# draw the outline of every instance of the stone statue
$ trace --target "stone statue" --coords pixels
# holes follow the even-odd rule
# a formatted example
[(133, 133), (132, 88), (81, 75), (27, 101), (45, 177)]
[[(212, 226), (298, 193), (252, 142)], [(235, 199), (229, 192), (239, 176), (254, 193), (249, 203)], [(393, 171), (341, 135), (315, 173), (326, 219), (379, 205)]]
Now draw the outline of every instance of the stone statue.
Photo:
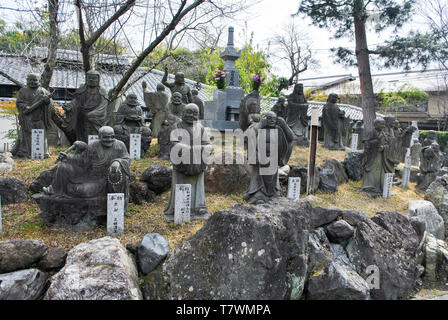
[(175, 91), (172, 95), (171, 100), (168, 107), (170, 113), (179, 118), (180, 119), (182, 118), (183, 110), (185, 106), (185, 105), (182, 101), (182, 97), (180, 93), (176, 92)]
[(384, 132), (386, 136), (394, 138), (395, 137), (394, 133), (394, 129), (395, 117), (390, 115), (389, 115), (385, 117), (384, 116), (385, 125)]
[(181, 121), (178, 117), (168, 112), (166, 119), (162, 124), (159, 132), (158, 139), (158, 144), (160, 149), (159, 154), (159, 159), (164, 160), (170, 160), (171, 141), (170, 138), (171, 132), (175, 124)]
[(81, 141), (88, 142), (88, 135), (98, 135), (98, 131), (101, 127), (106, 125), (109, 121), (107, 92), (104, 88), (100, 86), (100, 75), (97, 71), (91, 70), (87, 72), (86, 79), (86, 84), (80, 87), (76, 92), (73, 100), (69, 104), (62, 106), (66, 113), (65, 124), (64, 122), (61, 129), (65, 132), (73, 132), (76, 140)]
[(50, 121), (53, 110), (53, 102), (50, 93), (45, 89), (39, 86), (39, 76), (36, 74), (28, 74), (27, 79), (27, 87), (19, 89), (17, 96), (16, 103), (19, 114), (18, 113), (19, 124), (20, 126), (19, 135), (12, 151), (12, 155), (17, 158), (31, 158), (32, 140), (32, 129), (44, 129), (45, 131), (44, 143), (45, 147), (44, 157), (46, 158), (50, 155), (49, 152), (47, 140), (47, 131), (50, 129), (51, 125)]
[[(250, 165), (250, 182), (249, 189), (243, 199), (252, 204), (261, 204), (265, 203), (271, 199), (281, 196), (281, 188), (279, 182), (278, 168), (286, 165), (289, 160), (292, 151), (294, 134), (283, 118), (279, 117), (272, 111), (268, 111), (263, 116), (260, 122), (253, 122), (246, 132), (248, 137), (248, 153), (253, 152), (257, 155), (255, 163)], [(266, 155), (269, 163), (267, 163), (258, 157), (258, 150), (264, 147), (259, 144), (264, 142), (260, 135), (266, 135)], [(271, 134), (274, 129), (277, 133), (276, 140), (271, 142)], [(255, 150), (251, 150), (250, 144), (255, 144)], [(268, 170), (272, 167), (273, 170)]]
[(199, 119), (202, 120), (204, 119), (204, 103), (198, 94), (199, 94), (198, 90), (194, 89), (191, 90), (192, 96), (192, 103), (196, 104), (199, 108)]
[(395, 164), (392, 158), (387, 156), (392, 153), (389, 151), (394, 147), (388, 144), (389, 140), (388, 141), (385, 131), (385, 121), (381, 119), (374, 120), (374, 126), (375, 130), (372, 135), (368, 140), (364, 140), (363, 173), (363, 182), (360, 190), (374, 197), (378, 196), (382, 196), (385, 173), (393, 173)]
[[(131, 178), (131, 174), (129, 166), (129, 155), (125, 145), (114, 137), (114, 131), (112, 127), (104, 126), (98, 131), (99, 140), (95, 141), (88, 145), (81, 141), (77, 141), (65, 152), (60, 153), (57, 160), (62, 162), (57, 167), (54, 175), (52, 184), (48, 187), (44, 188), (44, 193), (60, 197), (77, 198), (91, 198), (105, 196), (109, 193), (124, 193), (127, 200), (129, 197), (129, 185)], [(76, 152), (72, 155), (68, 153), (73, 150)]]
[(239, 110), (239, 118), (238, 118), (240, 130), (246, 131), (249, 126), (249, 117), (250, 119), (254, 113), (259, 115), (261, 111), (260, 100), (259, 92), (255, 90), (250, 93), (244, 97), (240, 103)]
[(282, 97), (279, 97), (276, 103), (272, 108), (271, 111), (273, 111), (279, 117), (286, 119), (287, 113), (286, 107), (285, 103), (286, 101), (285, 97), (281, 96)]
[(364, 130), (363, 121), (357, 120), (353, 125), (353, 129), (352, 129), (354, 134), (358, 134), (358, 143), (357, 148), (358, 150), (362, 150), (364, 148), (363, 141), (363, 132)]
[(418, 182), (417, 187), (421, 190), (425, 191), (429, 186), (436, 178), (438, 173), (441, 169), (443, 164), (444, 158), (443, 154), (440, 150), (439, 143), (434, 142), (429, 146), (423, 147), (421, 154), (420, 172), (418, 176)]
[(168, 80), (168, 69), (166, 66), (164, 75), (162, 79), (162, 84), (169, 88), (170, 89), (172, 94), (176, 92), (180, 93), (182, 97), (182, 102), (186, 104), (188, 103), (192, 103), (192, 95), (190, 87), (185, 83), (185, 77), (183, 73), (179, 72), (175, 74), (175, 79), (174, 83), (169, 83)]
[(146, 82), (142, 82), (145, 103), (150, 113), (150, 117), (152, 118), (151, 127), (153, 137), (158, 137), (161, 129), (162, 123), (166, 120), (168, 112), (169, 95), (165, 91), (165, 87), (162, 83), (157, 84), (157, 92), (148, 92)]
[(303, 92), (303, 84), (296, 84), (294, 87), (293, 93), (287, 97), (288, 104), (287, 105), (287, 116), (286, 121), (288, 125), (294, 133), (294, 145), (309, 146), (308, 135), (307, 129), (309, 117), (307, 115), (308, 109), (308, 105), (305, 96)]
[(413, 144), (411, 148), (411, 165), (414, 166), (420, 166), (420, 155), (422, 150), (422, 146), (418, 139), (414, 139), (413, 142)]
[(145, 126), (143, 111), (138, 101), (137, 95), (132, 93), (127, 96), (125, 101), (119, 106), (116, 117), (116, 123), (114, 127), (115, 137), (124, 143), (130, 152), (130, 134), (141, 134), (141, 155), (143, 156), (150, 147), (151, 139), (151, 130)]
[(331, 150), (345, 150), (342, 140), (342, 135), (344, 122), (344, 118), (343, 112), (336, 104), (338, 100), (338, 94), (329, 94), (328, 100), (326, 104), (323, 108), (322, 115), (322, 123), (324, 131), (324, 148)]
[(426, 147), (430, 146), (434, 143), (438, 143), (438, 137), (436, 132), (432, 130), (431, 130), (427, 132), (427, 135), (423, 142), (423, 148)]
[[(176, 123), (173, 128), (182, 132), (182, 138), (179, 140), (177, 132), (171, 140), (173, 147), (178, 149), (180, 154), (184, 154), (188, 155), (188, 162), (173, 163), (172, 186), (169, 202), (164, 212), (165, 218), (169, 221), (174, 221), (175, 199), (175, 188), (177, 184), (189, 184), (192, 186), (191, 193), (191, 219), (207, 219), (210, 215), (206, 208), (204, 182), (204, 172), (206, 168), (202, 154), (204, 150), (210, 155), (212, 147), (209, 137), (204, 127), (198, 122), (199, 116), (199, 109), (196, 104), (190, 103), (184, 108), (182, 116), (182, 121)], [(193, 156), (195, 152), (200, 162), (195, 165)], [(200, 145), (194, 144), (200, 141)]]

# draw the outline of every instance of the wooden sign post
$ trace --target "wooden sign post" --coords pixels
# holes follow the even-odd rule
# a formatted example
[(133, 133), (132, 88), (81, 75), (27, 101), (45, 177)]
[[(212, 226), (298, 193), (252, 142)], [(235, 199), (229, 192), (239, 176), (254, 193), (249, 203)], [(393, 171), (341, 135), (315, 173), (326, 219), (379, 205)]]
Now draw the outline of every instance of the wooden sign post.
[(307, 183), (307, 194), (310, 195), (315, 188), (314, 184), (315, 184), (314, 174), (315, 176), (315, 170), (316, 154), (317, 148), (318, 128), (319, 124), (318, 109), (313, 107), (311, 111), (312, 116), (311, 117), (310, 141), (309, 154), (308, 162)]

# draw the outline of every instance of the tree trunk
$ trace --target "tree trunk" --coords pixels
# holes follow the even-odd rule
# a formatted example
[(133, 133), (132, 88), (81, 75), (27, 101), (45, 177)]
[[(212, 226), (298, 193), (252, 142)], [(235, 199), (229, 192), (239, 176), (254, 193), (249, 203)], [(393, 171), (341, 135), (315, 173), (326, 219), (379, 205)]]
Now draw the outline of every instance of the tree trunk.
[(47, 59), (43, 71), (41, 75), (41, 84), (45, 89), (49, 90), (51, 80), (53, 73), (54, 68), (56, 64), (57, 53), (58, 43), (58, 32), (59, 34), (58, 25), (58, 20), (57, 20), (59, 5), (59, 0), (48, 0), (50, 30), (49, 34), (50, 34)]
[(376, 118), (376, 104), (371, 74), (369, 57), (369, 53), (366, 34), (365, 21), (366, 20), (365, 15), (364, 0), (355, 0), (353, 15), (354, 17), (354, 25), (356, 48), (356, 56), (358, 67), (360, 83), (360, 88), (362, 99), (362, 103), (364, 126), (364, 137), (369, 137), (374, 130), (374, 121)]

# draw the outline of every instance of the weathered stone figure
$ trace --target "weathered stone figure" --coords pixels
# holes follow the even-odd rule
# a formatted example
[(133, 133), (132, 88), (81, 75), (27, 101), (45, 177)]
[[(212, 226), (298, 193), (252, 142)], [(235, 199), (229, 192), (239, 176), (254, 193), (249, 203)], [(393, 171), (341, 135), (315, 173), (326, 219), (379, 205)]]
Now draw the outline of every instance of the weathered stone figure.
[(20, 127), (19, 135), (12, 151), (12, 156), (19, 158), (30, 158), (32, 145), (31, 141), (32, 137), (32, 129), (45, 129), (45, 151), (44, 158), (48, 157), (49, 153), (47, 139), (47, 132), (50, 128), (51, 113), (53, 110), (53, 104), (50, 93), (45, 89), (39, 86), (39, 76), (36, 74), (28, 74), (27, 79), (27, 86), (18, 91), (16, 103), (19, 114), (18, 116)]
[[(292, 151), (294, 135), (292, 131), (288, 126), (283, 118), (278, 117), (274, 112), (270, 111), (264, 114), (260, 122), (254, 122), (247, 131), (249, 148), (248, 152), (254, 152), (250, 148), (251, 143), (255, 143), (256, 160), (256, 164), (250, 164), (251, 172), (251, 177), (249, 189), (243, 199), (252, 204), (260, 204), (265, 203), (271, 199), (281, 196), (281, 188), (279, 183), (278, 168), (286, 165), (289, 160)], [(265, 144), (266, 142), (266, 156), (269, 161), (266, 163), (259, 158), (259, 151), (263, 146), (259, 144), (264, 143), (263, 139), (260, 140), (261, 135), (266, 135)], [(271, 141), (271, 133), (274, 129), (277, 133), (277, 141)], [(267, 174), (265, 171), (271, 166), (275, 166), (272, 174)], [(276, 164), (271, 162), (277, 160)], [(274, 156), (277, 152), (277, 157)]]
[(324, 130), (324, 148), (331, 150), (345, 150), (342, 140), (342, 127), (344, 124), (344, 116), (341, 120), (341, 114), (343, 111), (336, 105), (338, 98), (338, 94), (329, 94), (328, 100), (326, 104), (323, 108), (322, 115), (322, 123)]
[[(204, 182), (204, 172), (206, 168), (202, 154), (204, 150), (210, 155), (212, 146), (208, 135), (203, 126), (198, 122), (199, 114), (199, 108), (194, 104), (188, 104), (183, 111), (182, 120), (174, 125), (174, 129), (178, 129), (172, 134), (171, 141), (173, 145), (172, 148), (177, 148), (171, 152), (178, 150), (179, 154), (184, 154), (188, 155), (188, 163), (181, 162), (179, 163), (173, 163), (172, 186), (169, 202), (164, 212), (165, 218), (169, 221), (174, 221), (175, 199), (175, 190), (176, 184), (191, 184), (191, 219), (207, 219), (210, 215), (206, 208)], [(199, 163), (195, 164), (193, 155), (195, 152), (198, 157)], [(196, 140), (200, 141), (200, 145), (195, 144)]]
[(168, 69), (166, 66), (164, 75), (162, 79), (162, 84), (169, 88), (170, 89), (172, 94), (176, 92), (180, 93), (181, 94), (183, 103), (188, 104), (188, 103), (192, 103), (192, 95), (190, 87), (185, 83), (185, 77), (183, 73), (179, 72), (175, 74), (175, 80), (173, 83), (169, 83), (168, 80)]
[(240, 102), (239, 111), (239, 126), (244, 132), (249, 126), (249, 119), (252, 118), (252, 115), (257, 114), (259, 115), (261, 111), (260, 100), (259, 92), (254, 90), (243, 98), (244, 99)]
[(286, 119), (287, 113), (286, 107), (285, 103), (286, 101), (285, 97), (281, 96), (282, 97), (279, 97), (276, 103), (272, 108), (271, 111), (273, 111), (279, 117)]
[(411, 162), (412, 166), (420, 166), (420, 155), (422, 150), (422, 146), (418, 139), (414, 139), (413, 142), (413, 144), (411, 148)]
[(305, 96), (303, 92), (303, 84), (296, 84), (293, 93), (287, 97), (288, 104), (287, 105), (287, 116), (286, 121), (288, 125), (294, 133), (294, 144), (307, 146), (309, 143), (307, 138), (308, 116), (307, 117), (308, 105)]
[(381, 196), (383, 192), (383, 186), (385, 173), (390, 173), (394, 172), (394, 164), (393, 159), (388, 158), (389, 150), (391, 146), (387, 144), (388, 140), (384, 132), (385, 126), (385, 121), (381, 119), (376, 119), (374, 123), (375, 130), (370, 139), (364, 141), (364, 151), (363, 166), (364, 170), (363, 175), (363, 182), (360, 190), (372, 196)]
[(98, 135), (98, 131), (101, 127), (106, 125), (109, 120), (107, 92), (104, 88), (100, 86), (100, 75), (97, 71), (91, 70), (87, 72), (86, 79), (86, 84), (80, 87), (75, 94), (74, 99), (67, 105), (63, 106), (67, 114), (66, 119), (66, 123), (63, 124), (63, 131), (73, 132), (76, 140), (88, 142), (88, 135)]
[(174, 92), (172, 95), (170, 104), (169, 105), (169, 112), (180, 119), (182, 118), (183, 110), (185, 106), (185, 104), (183, 103), (181, 94), (177, 92)]
[(192, 96), (192, 103), (196, 104), (198, 106), (199, 110), (199, 119), (202, 120), (204, 119), (204, 103), (198, 94), (199, 94), (198, 90), (194, 89), (191, 90)]
[(159, 159), (164, 160), (170, 160), (171, 141), (170, 140), (171, 132), (173, 129), (175, 124), (181, 121), (178, 117), (168, 112), (166, 119), (162, 124), (159, 132), (158, 139), (158, 144), (160, 149), (159, 154)]
[(420, 173), (418, 177), (418, 188), (424, 191), (428, 188), (431, 183), (436, 179), (438, 173), (442, 167), (444, 159), (443, 153), (440, 150), (438, 143), (434, 142), (429, 146), (422, 148), (421, 156)]
[(423, 148), (430, 146), (434, 143), (438, 143), (438, 137), (436, 132), (432, 130), (431, 130), (427, 132), (427, 135), (423, 142)]
[(67, 152), (61, 152), (58, 157), (61, 162), (57, 167), (52, 183), (49, 187), (44, 189), (45, 193), (59, 196), (77, 198), (92, 198), (100, 196), (105, 196), (109, 193), (125, 193), (127, 200), (129, 193), (129, 186), (131, 174), (129, 166), (129, 155), (124, 143), (114, 138), (114, 131), (112, 127), (104, 126), (98, 131), (99, 140), (87, 145), (81, 141), (77, 141), (68, 151), (75, 150), (75, 154), (71, 155)]
[(363, 141), (363, 133), (364, 129), (363, 122), (358, 120), (353, 125), (353, 132), (354, 134), (358, 134), (358, 143), (357, 148), (358, 150), (362, 150), (364, 148)]
[(162, 83), (157, 84), (157, 92), (148, 92), (146, 82), (142, 82), (145, 103), (149, 111), (152, 118), (151, 127), (153, 137), (157, 138), (162, 127), (162, 123), (166, 120), (168, 112), (169, 95), (165, 91), (165, 87)]

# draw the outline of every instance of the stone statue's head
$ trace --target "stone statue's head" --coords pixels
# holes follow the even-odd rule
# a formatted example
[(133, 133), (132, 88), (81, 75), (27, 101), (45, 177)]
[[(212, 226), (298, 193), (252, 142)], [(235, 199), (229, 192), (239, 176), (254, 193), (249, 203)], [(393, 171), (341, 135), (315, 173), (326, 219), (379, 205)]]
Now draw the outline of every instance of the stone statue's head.
[(178, 92), (174, 92), (171, 97), (172, 103), (177, 105), (182, 103), (182, 94)]
[(391, 128), (394, 126), (395, 117), (391, 115), (387, 115), (389, 116), (384, 117), (384, 119), (386, 127)]
[(385, 128), (385, 124), (386, 124), (385, 120), (381, 119), (376, 119), (374, 122), (374, 127), (377, 132), (381, 131)]
[(249, 113), (253, 113), (259, 110), (259, 104), (260, 104), (258, 99), (256, 98), (249, 98), (246, 103), (247, 107), (247, 111), (248, 109)]
[(284, 104), (286, 100), (284, 96), (280, 96), (278, 99), (278, 103), (283, 104)]
[(400, 124), (398, 120), (394, 120), (393, 124), (393, 128), (395, 129), (399, 129), (400, 128)]
[(199, 108), (196, 104), (192, 103), (190, 103), (185, 106), (182, 113), (182, 120), (189, 125), (191, 125), (196, 121), (198, 121), (199, 117)]
[(337, 104), (338, 99), (338, 95), (334, 93), (331, 93), (328, 97), (327, 102), (335, 104), (336, 102)]
[(250, 114), (248, 118), (249, 125), (253, 124), (254, 123), (259, 123), (261, 120), (261, 116), (258, 114)]
[(262, 115), (263, 123), (263, 127), (271, 128), (271, 129), (276, 127), (277, 121), (277, 116), (274, 112), (270, 111), (267, 112)]
[(113, 146), (115, 139), (114, 135), (115, 135), (114, 129), (112, 127), (108, 126), (103, 126), (98, 130), (98, 134), (99, 140), (101, 144), (104, 148), (109, 148)]
[(440, 150), (440, 147), (438, 143), (435, 142), (431, 144), (431, 149), (437, 152), (441, 151)]
[(185, 84), (185, 78), (184, 73), (180, 72), (179, 72), (175, 74), (175, 83), (178, 84)]
[(427, 138), (430, 140), (437, 140), (437, 133), (433, 130), (431, 130), (427, 132)]
[(137, 106), (138, 104), (138, 102), (137, 95), (132, 93), (128, 95), (127, 95), (126, 99), (126, 103), (131, 106)]
[(295, 85), (294, 88), (293, 92), (300, 95), (303, 95), (303, 84), (299, 83)]
[(100, 79), (100, 74), (98, 71), (94, 70), (89, 70), (86, 75), (86, 83), (88, 87), (99, 87)]
[(34, 73), (29, 73), (31, 74), (28, 74), (26, 79), (27, 81), (27, 86), (30, 88), (34, 89), (38, 87), (39, 86), (39, 82), (40, 78), (38, 74)]
[(197, 96), (198, 94), (198, 90), (197, 89), (193, 89), (192, 88), (191, 93), (193, 96)]
[(158, 83), (156, 89), (158, 91), (165, 91), (165, 87), (162, 83)]

